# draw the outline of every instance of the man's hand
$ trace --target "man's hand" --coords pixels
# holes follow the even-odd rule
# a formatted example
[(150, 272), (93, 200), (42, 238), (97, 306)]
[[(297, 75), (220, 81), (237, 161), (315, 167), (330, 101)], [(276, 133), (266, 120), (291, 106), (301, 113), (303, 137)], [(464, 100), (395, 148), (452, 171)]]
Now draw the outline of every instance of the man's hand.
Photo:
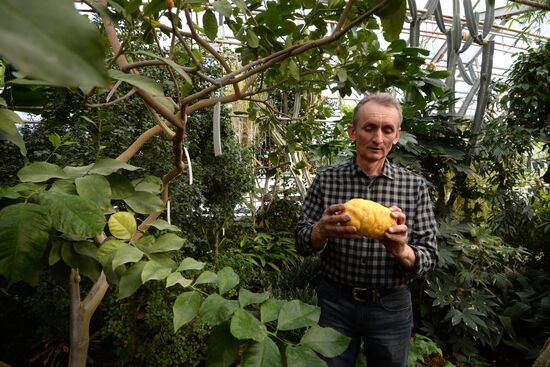
[(324, 212), (320, 220), (314, 224), (311, 235), (311, 245), (314, 250), (318, 250), (325, 244), (328, 239), (337, 237), (342, 238), (357, 238), (357, 231), (355, 227), (343, 225), (351, 219), (348, 214), (342, 214), (345, 208), (345, 204), (335, 204), (328, 207)]
[(406, 217), (399, 207), (393, 206), (390, 208), (392, 217), (396, 219), (397, 225), (390, 227), (385, 233), (385, 237), (382, 242), (388, 252), (389, 252), (400, 261), (402, 265), (409, 269), (413, 267), (416, 260), (416, 255), (413, 249), (407, 244), (408, 236), (408, 228), (405, 223)]

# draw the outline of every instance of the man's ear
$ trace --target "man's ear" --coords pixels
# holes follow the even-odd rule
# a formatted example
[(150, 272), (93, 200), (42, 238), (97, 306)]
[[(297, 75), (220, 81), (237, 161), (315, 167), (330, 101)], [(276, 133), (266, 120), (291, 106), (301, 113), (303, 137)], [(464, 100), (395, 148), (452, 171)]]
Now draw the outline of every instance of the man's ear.
[(401, 129), (399, 128), (397, 132), (395, 139), (394, 137), (393, 145), (396, 145), (398, 143), (400, 136)]
[(356, 139), (354, 126), (350, 124), (347, 128), (348, 136), (351, 139), (349, 140), (355, 141)]

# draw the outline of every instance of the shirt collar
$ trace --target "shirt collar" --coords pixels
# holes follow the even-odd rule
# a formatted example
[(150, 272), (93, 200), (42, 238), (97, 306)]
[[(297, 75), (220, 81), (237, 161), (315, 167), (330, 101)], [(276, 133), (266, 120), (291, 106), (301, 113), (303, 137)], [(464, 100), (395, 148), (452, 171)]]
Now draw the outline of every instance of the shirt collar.
[[(386, 159), (385, 160), (384, 165), (382, 170), (379, 176), (384, 176), (392, 180), (395, 176), (395, 166), (392, 164)], [(352, 158), (352, 172), (357, 176), (366, 176), (366, 175), (362, 170), (356, 163), (355, 154)]]

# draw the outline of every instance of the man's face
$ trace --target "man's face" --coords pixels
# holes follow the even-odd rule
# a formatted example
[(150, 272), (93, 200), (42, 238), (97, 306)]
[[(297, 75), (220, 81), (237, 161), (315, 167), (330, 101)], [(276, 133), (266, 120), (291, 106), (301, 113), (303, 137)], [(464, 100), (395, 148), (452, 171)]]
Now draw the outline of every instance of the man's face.
[(357, 158), (359, 164), (372, 165), (378, 163), (382, 164), (394, 144), (398, 142), (400, 134), (398, 111), (394, 108), (381, 105), (375, 102), (371, 101), (364, 104), (359, 110), (357, 114), (357, 122), (355, 127), (350, 125), (348, 128), (348, 134), (351, 139), (356, 142)]

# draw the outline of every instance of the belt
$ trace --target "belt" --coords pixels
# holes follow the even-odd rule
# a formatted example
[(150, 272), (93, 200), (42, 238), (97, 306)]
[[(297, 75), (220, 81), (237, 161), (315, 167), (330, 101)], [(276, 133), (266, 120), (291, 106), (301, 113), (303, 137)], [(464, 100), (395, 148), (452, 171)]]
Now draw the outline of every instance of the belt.
[(323, 278), (327, 283), (341, 292), (351, 296), (355, 301), (362, 302), (376, 303), (383, 297), (407, 288), (407, 286), (405, 285), (397, 287), (385, 288), (380, 288), (370, 287), (366, 288), (360, 287), (354, 287), (341, 284), (327, 278)]

